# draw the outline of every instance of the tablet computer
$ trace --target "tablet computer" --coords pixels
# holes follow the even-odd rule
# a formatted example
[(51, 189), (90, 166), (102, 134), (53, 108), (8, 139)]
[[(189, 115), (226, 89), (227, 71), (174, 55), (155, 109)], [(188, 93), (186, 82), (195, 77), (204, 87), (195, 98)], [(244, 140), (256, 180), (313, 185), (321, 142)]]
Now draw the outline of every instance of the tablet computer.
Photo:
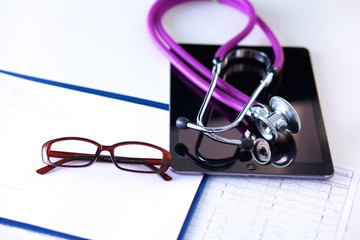
[[(196, 118), (204, 97), (205, 93), (197, 88), (176, 69), (171, 67), (170, 132), (170, 151), (173, 157), (170, 169), (176, 173), (193, 174), (234, 175), (251, 176), (303, 177), (308, 178), (328, 178), (335, 174), (326, 135), (310, 60), (309, 52), (305, 48), (284, 47), (285, 63), (279, 78), (279, 84), (275, 83), (259, 96), (258, 101), (267, 105), (270, 97), (275, 95), (283, 98), (290, 102), (297, 112), (301, 120), (301, 129), (297, 134), (281, 133), (276, 141), (266, 141), (254, 130), (251, 122), (245, 122), (232, 130), (221, 134), (228, 138), (239, 139), (243, 137), (251, 137), (256, 140), (254, 148), (249, 150), (241, 149), (235, 145), (221, 143), (214, 140), (197, 131), (190, 129), (180, 129), (176, 127), (176, 121), (178, 117), (185, 117), (196, 123)], [(253, 92), (260, 80), (264, 71), (262, 67), (250, 62), (241, 62), (226, 76), (226, 80), (241, 91), (249, 95)], [(206, 126), (220, 126), (225, 125), (233, 121), (239, 113), (212, 98), (206, 114)], [(210, 69), (212, 68), (212, 57), (219, 46), (207, 45), (182, 45), (188, 52)], [(253, 47), (266, 53), (271, 57), (272, 52), (270, 47)], [(256, 143), (263, 142), (264, 140), (269, 148), (263, 149), (257, 148)]]

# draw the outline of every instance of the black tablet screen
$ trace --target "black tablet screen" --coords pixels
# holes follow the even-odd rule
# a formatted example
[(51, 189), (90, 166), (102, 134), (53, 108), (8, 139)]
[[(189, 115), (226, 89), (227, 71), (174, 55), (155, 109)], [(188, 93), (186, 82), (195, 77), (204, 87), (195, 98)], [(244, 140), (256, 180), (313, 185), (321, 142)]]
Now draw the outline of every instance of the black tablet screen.
[[(275, 95), (283, 98), (290, 102), (300, 116), (302, 128), (298, 134), (281, 133), (276, 141), (267, 141), (268, 147), (263, 153), (261, 149), (243, 150), (234, 145), (225, 144), (215, 141), (201, 133), (190, 129), (178, 129), (175, 124), (177, 117), (186, 117), (195, 123), (205, 93), (195, 87), (180, 73), (173, 67), (171, 68), (170, 135), (170, 150), (173, 157), (171, 169), (179, 173), (200, 173), (215, 174), (277, 176), (304, 177), (330, 177), (334, 172), (316, 89), (308, 50), (301, 48), (284, 48), (285, 62), (283, 70), (276, 81), (259, 97), (258, 101), (264, 104), (268, 104), (269, 98)], [(262, 66), (249, 62), (239, 62), (235, 71), (232, 71), (226, 75), (226, 81), (245, 93), (250, 95), (261, 79), (264, 70)], [(208, 109), (206, 121), (206, 126), (219, 126), (229, 124), (239, 113), (219, 102), (212, 100)], [(211, 70), (213, 55), (219, 46), (201, 45), (182, 45), (186, 50)], [(239, 139), (250, 134), (259, 143), (264, 141), (252, 125), (251, 121), (247, 120), (240, 126), (228, 132), (219, 134), (228, 138)], [(256, 47), (256, 49), (263, 51), (271, 57), (271, 48), (265, 47)]]

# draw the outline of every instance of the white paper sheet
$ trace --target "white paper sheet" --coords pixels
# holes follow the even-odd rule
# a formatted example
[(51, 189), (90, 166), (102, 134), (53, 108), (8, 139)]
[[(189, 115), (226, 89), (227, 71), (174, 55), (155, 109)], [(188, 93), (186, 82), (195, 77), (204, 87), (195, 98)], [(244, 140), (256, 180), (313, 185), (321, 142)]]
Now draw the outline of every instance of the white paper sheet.
[(204, 191), (200, 198), (198, 205), (190, 222), (185, 239), (317, 239), (342, 239), (350, 212), (359, 179), (359, 172), (349, 167), (336, 166), (334, 178), (326, 180), (311, 180), (284, 178), (221, 177), (208, 177)]
[(45, 165), (41, 161), (41, 147), (44, 142), (54, 138), (66, 136), (78, 136), (92, 139), (104, 145), (108, 145), (127, 140), (136, 140), (150, 142), (167, 149), (169, 142), (169, 112), (150, 107), (33, 82), (0, 74), (0, 153), (0, 212), (2, 217), (36, 225), (78, 236), (96, 239), (176, 239), (202, 176), (181, 176), (168, 172), (174, 179), (168, 183), (155, 174), (139, 174), (121, 171), (111, 164), (96, 163), (89, 168), (69, 169), (56, 169), (44, 175), (39, 175), (34, 171)]
[(110, 91), (162, 102), (167, 102), (169, 98), (169, 62), (155, 46), (147, 29), (147, 16), (154, 0), (130, 1), (107, 0), (101, 1), (73, 0), (35, 0), (31, 1), (21, 0), (2, 0), (0, 4), (0, 27), (2, 31), (0, 42), (0, 69), (42, 78)]

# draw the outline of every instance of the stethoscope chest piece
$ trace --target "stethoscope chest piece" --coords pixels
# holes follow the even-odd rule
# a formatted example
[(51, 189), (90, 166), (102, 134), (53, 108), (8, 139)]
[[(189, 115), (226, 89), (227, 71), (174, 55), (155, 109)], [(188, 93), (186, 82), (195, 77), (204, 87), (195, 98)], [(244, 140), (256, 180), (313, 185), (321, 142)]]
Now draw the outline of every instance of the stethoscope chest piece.
[(261, 135), (267, 140), (276, 140), (278, 137), (278, 131), (282, 132), (285, 131), (293, 133), (297, 133), (301, 128), (301, 121), (299, 116), (296, 111), (291, 105), (291, 104), (284, 99), (278, 96), (275, 96), (270, 99), (269, 106), (272, 112), (264, 107), (262, 107), (255, 105), (252, 112), (254, 116), (256, 126)]
[[(236, 139), (227, 138), (225, 135), (221, 136), (216, 133), (223, 133), (235, 128), (241, 124), (244, 118), (249, 118), (266, 141), (276, 140), (283, 131), (294, 133), (298, 132), (301, 127), (300, 118), (292, 106), (286, 101), (278, 96), (270, 99), (269, 107), (255, 103), (260, 93), (270, 85), (274, 79), (276, 80), (283, 67), (284, 61), (284, 52), (275, 36), (266, 24), (255, 12), (249, 1), (219, 1), (234, 7), (247, 15), (249, 20), (243, 30), (230, 40), (219, 48), (214, 55), (212, 72), (189, 54), (170, 37), (162, 26), (161, 21), (165, 12), (174, 6), (189, 1), (187, 0), (160, 0), (155, 3), (150, 12), (148, 21), (150, 32), (157, 44), (175, 67), (198, 88), (207, 92), (198, 113), (195, 123), (190, 122), (187, 118), (181, 117), (176, 120), (176, 126), (182, 129), (190, 128), (202, 132), (207, 136), (219, 142), (236, 145), (241, 149), (254, 148), (254, 141), (248, 138)], [(226, 76), (243, 69), (249, 64), (265, 66), (264, 75), (252, 94), (248, 96), (224, 80)], [(239, 113), (231, 122), (221, 126), (206, 126), (205, 121), (208, 106), (212, 98), (235, 110)], [(263, 52), (252, 48), (238, 48), (238, 43), (246, 37), (253, 29), (255, 25), (259, 26), (271, 43), (272, 59)], [(266, 148), (261, 148), (259, 152), (265, 163), (269, 157), (264, 155)]]

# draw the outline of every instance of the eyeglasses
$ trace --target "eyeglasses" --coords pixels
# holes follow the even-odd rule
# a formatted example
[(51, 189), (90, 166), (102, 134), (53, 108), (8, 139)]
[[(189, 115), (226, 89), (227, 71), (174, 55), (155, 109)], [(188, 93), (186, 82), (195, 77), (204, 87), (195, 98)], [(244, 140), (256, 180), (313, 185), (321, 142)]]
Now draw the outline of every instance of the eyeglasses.
[[(123, 142), (108, 146), (104, 146), (92, 140), (78, 137), (66, 137), (52, 140), (45, 143), (42, 148), (42, 159), (46, 166), (35, 171), (40, 174), (44, 174), (57, 167), (67, 167), (71, 168), (80, 167), (86, 167), (92, 165), (95, 161), (104, 162), (113, 162), (117, 168), (127, 171), (141, 173), (155, 173), (167, 181), (173, 179), (165, 173), (170, 165), (171, 161), (171, 155), (167, 150), (152, 144), (141, 142)], [(109, 155), (99, 155), (103, 151), (107, 151)]]

